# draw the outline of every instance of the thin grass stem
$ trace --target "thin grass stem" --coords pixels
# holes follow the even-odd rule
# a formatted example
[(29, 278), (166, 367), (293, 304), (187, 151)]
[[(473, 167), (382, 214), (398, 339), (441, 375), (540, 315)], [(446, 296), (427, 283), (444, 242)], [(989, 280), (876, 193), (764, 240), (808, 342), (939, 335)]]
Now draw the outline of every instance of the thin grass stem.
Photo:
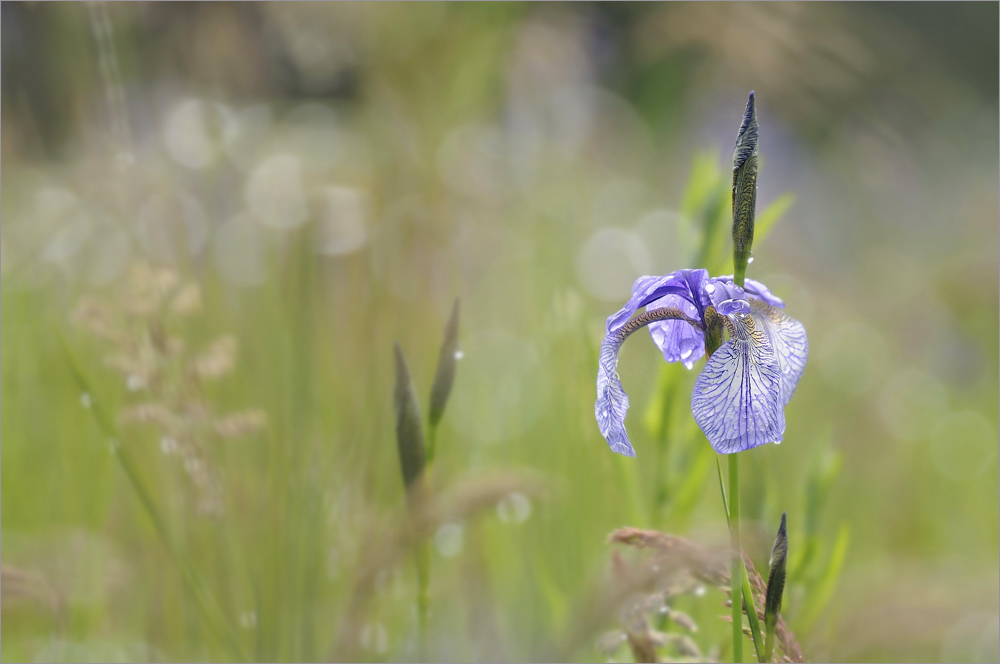
[(732, 627), (733, 653), (733, 662), (742, 662), (742, 648), (743, 642), (742, 619), (743, 592), (742, 581), (744, 574), (742, 561), (739, 517), (740, 513), (739, 496), (738, 454), (728, 454), (729, 464), (729, 521), (732, 553), (731, 566)]

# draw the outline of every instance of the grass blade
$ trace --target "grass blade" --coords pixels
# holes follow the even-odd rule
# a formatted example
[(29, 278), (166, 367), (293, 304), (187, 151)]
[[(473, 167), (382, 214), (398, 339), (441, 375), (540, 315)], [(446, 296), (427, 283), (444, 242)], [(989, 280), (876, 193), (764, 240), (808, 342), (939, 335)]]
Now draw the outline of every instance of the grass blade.
[(104, 410), (101, 400), (97, 398), (78, 365), (64, 338), (60, 337), (60, 343), (72, 375), (81, 392), (90, 395), (91, 399), (89, 410), (93, 413), (101, 432), (111, 443), (113, 455), (118, 461), (172, 560), (177, 566), (184, 584), (192, 595), (209, 629), (224, 647), (228, 647), (232, 655), (239, 660), (246, 660), (241, 643), (232, 624), (228, 620), (210, 592), (203, 585), (194, 570), (180, 552), (169, 533), (165, 521), (156, 505), (152, 495), (131, 459), (127, 449), (120, 444), (116, 428)]

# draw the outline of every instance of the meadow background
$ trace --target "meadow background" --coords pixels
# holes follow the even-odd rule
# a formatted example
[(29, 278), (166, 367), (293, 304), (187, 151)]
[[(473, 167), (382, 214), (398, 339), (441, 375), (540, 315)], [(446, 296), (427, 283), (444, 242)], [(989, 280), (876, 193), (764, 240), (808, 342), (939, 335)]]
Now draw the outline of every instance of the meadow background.
[[(461, 361), (439, 432), (433, 480), (452, 510), (434, 529), (427, 657), (437, 660), (627, 659), (616, 607), (592, 606), (612, 574), (608, 532), (622, 526), (653, 528), (721, 548), (727, 537), (712, 452), (691, 419), (687, 400), (695, 374), (665, 363), (643, 333), (624, 346), (619, 369), (633, 404), (627, 421), (638, 456), (629, 460), (610, 453), (594, 422), (596, 354), (606, 317), (621, 306), (635, 277), (694, 266), (728, 274), (729, 161), (747, 93), (756, 89), (761, 131), (760, 228), (749, 275), (767, 284), (808, 329), (812, 356), (787, 413), (786, 441), (744, 454), (743, 495), (746, 552), (764, 569), (780, 513), (787, 510), (791, 550), (783, 614), (813, 661), (995, 661), (1000, 656), (998, 466), (998, 11), (996, 3), (357, 4), (353, 3), (2, 4), (2, 331), (2, 642), (3, 661), (249, 660), (412, 660), (419, 657), (412, 557), (387, 543), (407, 516), (395, 438), (393, 340), (401, 344), (425, 410), (447, 316), (459, 297)], [(712, 588), (676, 600), (699, 629), (661, 618), (663, 631), (688, 634), (704, 657), (727, 657), (723, 595)]]

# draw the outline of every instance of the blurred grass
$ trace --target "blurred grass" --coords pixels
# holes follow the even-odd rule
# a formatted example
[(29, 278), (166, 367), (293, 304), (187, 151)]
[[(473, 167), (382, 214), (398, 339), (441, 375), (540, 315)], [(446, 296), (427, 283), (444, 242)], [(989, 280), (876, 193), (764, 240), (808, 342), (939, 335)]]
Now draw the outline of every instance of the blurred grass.
[[(806, 323), (813, 352), (799, 390), (788, 408), (786, 443), (746, 454), (743, 473), (744, 542), (758, 569), (765, 569), (778, 514), (789, 512), (789, 569), (783, 613), (811, 658), (862, 661), (983, 657), (993, 634), (974, 623), (982, 646), (954, 650), (969, 619), (997, 614), (998, 498), (996, 450), (983, 452), (973, 421), (946, 419), (972, 409), (994, 434), (998, 431), (995, 152), (982, 159), (974, 146), (990, 142), (958, 131), (996, 103), (965, 90), (930, 130), (929, 148), (908, 135), (909, 85), (945, 85), (933, 67), (917, 82), (895, 75), (891, 58), (864, 41), (871, 69), (844, 78), (839, 38), (868, 15), (676, 4), (644, 14), (635, 6), (585, 10), (519, 5), (109, 8), (130, 99), (164, 110), (132, 113), (136, 167), (116, 172), (107, 159), (104, 118), (84, 14), (74, 7), (4, 10), (4, 34), (32, 35), (52, 24), (66, 37), (59, 51), (41, 53), (44, 72), (83, 72), (60, 88), (63, 73), (51, 73), (4, 96), (3, 279), (0, 281), (0, 478), (4, 568), (40, 572), (56, 601), (11, 596), (5, 590), (0, 660), (320, 660), (351, 654), (373, 661), (414, 659), (417, 618), (410, 560), (377, 574), (359, 631), (338, 643), (357, 576), (372, 556), (372, 530), (400, 519), (403, 498), (392, 413), (393, 340), (404, 347), (421, 401), (426, 403), (452, 299), (462, 298), (459, 363), (452, 398), (436, 433), (435, 477), (444, 486), (480, 472), (519, 469), (541, 472), (550, 491), (530, 499), (530, 514), (521, 522), (508, 506), (459, 519), (461, 546), (436, 541), (430, 602), (429, 652), (437, 660), (536, 660), (569, 634), (594, 586), (607, 578), (609, 532), (624, 525), (677, 532), (705, 544), (725, 545), (725, 520), (714, 476), (714, 456), (689, 415), (693, 378), (682, 366), (665, 365), (652, 343), (630, 342), (622, 351), (620, 371), (631, 399), (637, 461), (610, 454), (593, 421), (594, 365), (604, 319), (619, 303), (589, 291), (579, 248), (601, 228), (626, 228), (649, 210), (677, 210), (642, 269), (661, 274), (684, 266), (729, 273), (729, 178), (724, 164), (747, 87), (772, 104), (762, 113), (762, 169), (756, 259), (749, 272), (787, 300), (789, 314)], [(203, 309), (194, 317), (162, 317), (167, 330), (196, 351), (232, 333), (240, 344), (232, 373), (210, 382), (199, 396), (218, 413), (260, 408), (268, 427), (236, 440), (206, 442), (204, 461), (218, 473), (226, 510), (219, 517), (197, 514), (194, 486), (178, 457), (164, 456), (156, 427), (121, 427), (119, 443), (151, 500), (144, 505), (109, 446), (108, 434), (84, 406), (62, 340), (86, 382), (94, 405), (115, 421), (122, 408), (147, 399), (148, 391), (132, 392), (102, 358), (116, 349), (68, 322), (82, 294), (115, 301), (128, 276), (91, 284), (86, 267), (39, 258), (62, 228), (30, 211), (40, 187), (66, 187), (129, 230), (150, 194), (192, 191), (207, 209), (210, 233), (245, 206), (243, 173), (268, 154), (249, 153), (244, 163), (219, 157), (201, 172), (177, 167), (158, 148), (177, 90), (156, 85), (163, 71), (186, 81), (186, 93), (241, 107), (266, 102), (278, 119), (310, 98), (335, 108), (338, 126), (365, 148), (348, 154), (328, 170), (304, 171), (305, 188), (336, 184), (361, 189), (369, 196), (365, 246), (336, 256), (317, 255), (320, 212), (295, 231), (263, 230), (265, 280), (253, 288), (234, 285), (218, 266), (216, 244), (172, 266), (181, 276), (197, 281)], [(790, 55), (766, 39), (747, 67), (725, 80), (695, 74), (729, 71), (734, 60), (712, 35), (738, 18), (796, 36), (834, 19), (826, 61), (811, 50), (806, 37), (784, 43)], [(944, 406), (911, 436), (897, 417), (919, 415), (889, 379), (915, 368), (937, 381)], [(694, 637), (704, 652), (726, 641), (720, 593), (684, 597), (675, 606), (701, 626)], [(320, 63), (344, 60), (326, 79), (308, 69), (308, 49), (295, 50), (316, 29), (348, 49), (320, 57)], [(25, 79), (27, 47), (12, 52), (4, 39), (4, 85)], [(795, 76), (828, 75), (830, 89), (779, 87), (789, 67)], [(726, 129), (708, 137), (697, 113), (713, 103)], [(218, 610), (216, 636), (182, 569)], [(580, 662), (605, 656), (595, 649), (596, 633), (569, 649)], [(809, 136), (840, 131), (839, 152), (809, 147)], [(890, 81), (905, 103), (886, 102), (865, 87)], [(869, 183), (882, 183), (898, 211), (870, 197)], [(657, 51), (643, 37), (661, 30), (673, 50)], [(790, 150), (780, 137), (785, 122), (804, 138)], [(837, 94), (838, 104), (811, 112), (814, 95)], [(189, 32), (195, 48), (179, 54), (177, 34)], [(638, 277), (627, 253), (615, 273)], [(272, 149), (311, 153), (275, 137)], [(130, 260), (151, 260), (133, 238)], [(927, 220), (908, 206), (948, 212)], [(146, 44), (152, 26), (164, 26), (162, 40)], [(891, 44), (909, 44), (912, 34), (891, 32)], [(285, 69), (246, 65), (285, 59)], [(732, 109), (717, 101), (737, 87)], [(936, 427), (967, 422), (952, 436)]]

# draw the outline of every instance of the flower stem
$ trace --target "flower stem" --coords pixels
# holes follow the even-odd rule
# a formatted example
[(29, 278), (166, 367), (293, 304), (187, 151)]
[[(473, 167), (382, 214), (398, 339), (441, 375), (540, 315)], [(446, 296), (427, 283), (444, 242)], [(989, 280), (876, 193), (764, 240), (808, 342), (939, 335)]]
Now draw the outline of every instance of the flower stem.
[(731, 565), (732, 627), (733, 651), (733, 662), (742, 662), (743, 631), (742, 626), (743, 609), (742, 582), (743, 573), (742, 568), (740, 532), (739, 480), (738, 473), (738, 453), (728, 454), (729, 466), (729, 492), (728, 499), (729, 505), (731, 545), (732, 552)]
[(427, 661), (427, 622), (429, 602), (429, 586), (431, 551), (429, 542), (425, 540), (418, 543), (416, 551), (416, 561), (418, 588), (417, 595), (419, 658), (423, 661)]
[[(428, 661), (427, 650), (427, 627), (430, 597), (431, 555), (431, 544), (426, 538), (417, 543), (416, 553), (417, 591), (416, 602), (418, 625), (418, 637), (419, 659), (423, 661)], [(423, 479), (426, 487), (430, 484), (436, 447), (437, 424), (433, 423), (427, 427), (426, 465), (423, 474)]]
[(743, 260), (734, 260), (734, 283), (741, 288), (744, 288), (747, 265), (745, 257)]

